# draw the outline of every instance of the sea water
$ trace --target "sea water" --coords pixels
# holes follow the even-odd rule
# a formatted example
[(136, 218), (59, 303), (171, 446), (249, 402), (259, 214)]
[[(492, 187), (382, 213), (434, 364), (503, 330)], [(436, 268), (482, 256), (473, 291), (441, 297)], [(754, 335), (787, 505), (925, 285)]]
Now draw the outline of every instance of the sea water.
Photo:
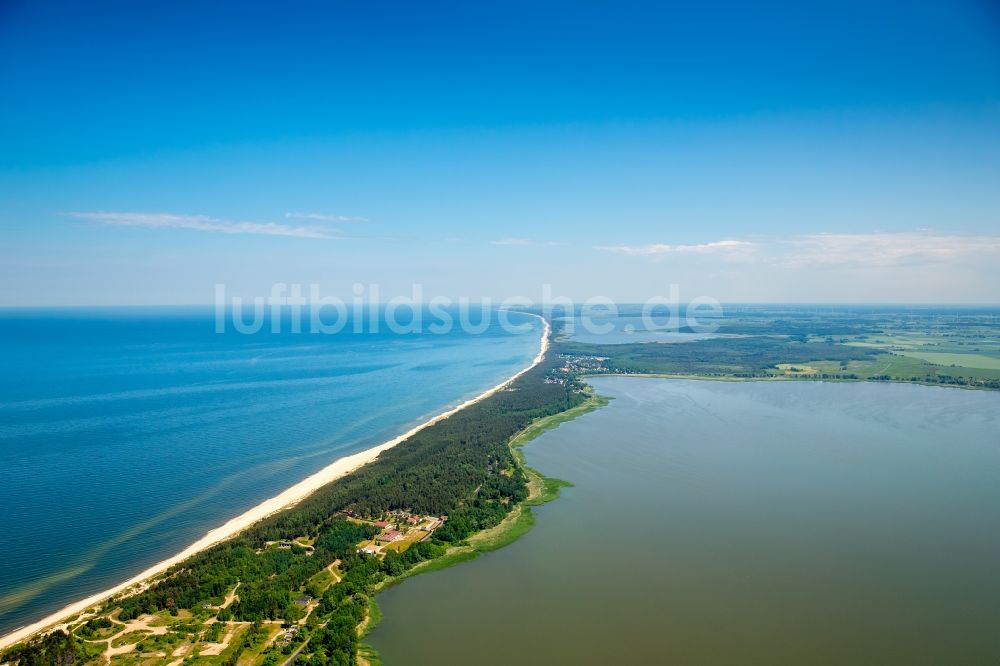
[(274, 334), (268, 321), (257, 334), (242, 335), (229, 326), (220, 334), (209, 308), (128, 308), (124, 309), (0, 310), (0, 508), (0, 634), (25, 625), (78, 599), (111, 587), (186, 547), (209, 531), (343, 456), (381, 443), (494, 385), (526, 366), (537, 352), (541, 323), (533, 316), (509, 314), (510, 321), (527, 329), (524, 333), (509, 332), (493, 317), (486, 331), (474, 335), (458, 326), (446, 333), (393, 333), (380, 313), (359, 328), (350, 323), (336, 334), (293, 333), (287, 324)]

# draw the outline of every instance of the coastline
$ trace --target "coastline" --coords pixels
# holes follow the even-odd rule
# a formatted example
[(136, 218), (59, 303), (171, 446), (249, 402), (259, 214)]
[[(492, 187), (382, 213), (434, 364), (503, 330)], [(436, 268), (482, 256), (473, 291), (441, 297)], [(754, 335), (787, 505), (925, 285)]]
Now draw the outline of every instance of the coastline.
[(521, 312), (539, 319), (543, 326), (538, 352), (530, 364), (505, 380), (457, 406), (439, 414), (384, 443), (338, 459), (301, 481), (212, 530), (180, 552), (155, 564), (133, 577), (113, 587), (70, 604), (38, 621), (14, 630), (0, 638), (0, 651), (45, 630), (57, 626), (65, 619), (88, 609), (126, 591), (138, 591), (168, 569), (197, 553), (235, 536), (255, 523), (273, 514), (293, 506), (324, 486), (353, 472), (376, 459), (381, 453), (405, 441), (417, 433), (498, 392), (542, 362), (550, 346), (551, 326), (545, 318), (533, 313)]
[[(522, 448), (549, 430), (609, 404), (609, 399), (591, 391), (587, 401), (566, 411), (540, 418), (515, 435), (508, 444), (518, 462), (528, 476), (528, 497), (516, 505), (499, 524), (475, 533), (461, 544), (452, 546), (442, 556), (421, 562), (400, 575), (388, 579), (378, 584), (375, 595), (369, 599), (368, 613), (359, 628), (359, 638), (364, 639), (379, 623), (383, 616), (377, 601), (378, 594), (415, 576), (442, 570), (476, 558), (480, 555), (500, 549), (516, 541), (534, 527), (535, 521), (532, 509), (557, 499), (562, 488), (572, 486), (572, 482), (548, 476), (528, 465)], [(382, 664), (377, 650), (369, 644), (362, 642), (357, 655), (362, 666), (378, 666)]]

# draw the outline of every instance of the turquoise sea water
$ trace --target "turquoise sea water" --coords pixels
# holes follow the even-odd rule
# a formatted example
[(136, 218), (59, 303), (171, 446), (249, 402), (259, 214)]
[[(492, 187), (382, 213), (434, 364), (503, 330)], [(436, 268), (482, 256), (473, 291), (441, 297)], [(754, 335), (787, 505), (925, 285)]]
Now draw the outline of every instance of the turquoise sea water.
[(531, 332), (512, 334), (494, 322), (484, 333), (394, 334), (381, 324), (378, 332), (353, 333), (351, 324), (335, 335), (279, 333), (216, 333), (212, 310), (173, 309), (0, 310), (0, 467), (5, 472), (0, 495), (0, 634), (31, 622), (79, 598), (106, 589), (187, 546), (208, 531), (338, 458), (388, 439), (495, 384), (528, 364), (537, 351), (541, 323), (533, 317), (511, 314), (511, 322), (531, 324)]

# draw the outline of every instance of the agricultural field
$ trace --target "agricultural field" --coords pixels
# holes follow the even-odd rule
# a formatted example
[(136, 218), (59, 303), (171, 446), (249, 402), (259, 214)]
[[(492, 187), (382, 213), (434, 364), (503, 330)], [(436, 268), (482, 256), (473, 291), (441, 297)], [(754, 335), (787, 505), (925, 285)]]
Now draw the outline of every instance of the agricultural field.
[(1000, 389), (1000, 308), (842, 308), (798, 306), (733, 306), (725, 309), (725, 316), (715, 321), (717, 337), (680, 343), (591, 344), (562, 340), (558, 346), (567, 369), (584, 374), (638, 374), (725, 379), (771, 379), (903, 381), (991, 389)]

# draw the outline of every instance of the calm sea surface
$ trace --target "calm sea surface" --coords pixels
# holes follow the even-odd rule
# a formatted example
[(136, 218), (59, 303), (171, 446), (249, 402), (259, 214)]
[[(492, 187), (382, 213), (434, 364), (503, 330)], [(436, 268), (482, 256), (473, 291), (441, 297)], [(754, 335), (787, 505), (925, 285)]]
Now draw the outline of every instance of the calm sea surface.
[(188, 545), (208, 531), (344, 455), (378, 444), (495, 384), (528, 364), (537, 351), (540, 322), (524, 315), (510, 315), (513, 323), (531, 323), (531, 332), (511, 335), (495, 324), (482, 334), (394, 334), (381, 325), (379, 333), (354, 334), (350, 324), (338, 335), (279, 334), (216, 334), (212, 312), (206, 309), (99, 309), (91, 310), (0, 310), (0, 508), (0, 634), (25, 624), (76, 600), (114, 585)]
[(602, 377), (592, 381), (600, 393), (614, 397), (611, 405), (546, 433), (526, 447), (527, 461), (546, 473), (575, 482), (561, 498), (536, 510), (537, 526), (511, 546), (450, 569), (414, 578), (378, 596), (386, 617), (368, 638), (387, 664), (1000, 664), (1000, 394), (911, 385), (769, 382), (733, 383)]

